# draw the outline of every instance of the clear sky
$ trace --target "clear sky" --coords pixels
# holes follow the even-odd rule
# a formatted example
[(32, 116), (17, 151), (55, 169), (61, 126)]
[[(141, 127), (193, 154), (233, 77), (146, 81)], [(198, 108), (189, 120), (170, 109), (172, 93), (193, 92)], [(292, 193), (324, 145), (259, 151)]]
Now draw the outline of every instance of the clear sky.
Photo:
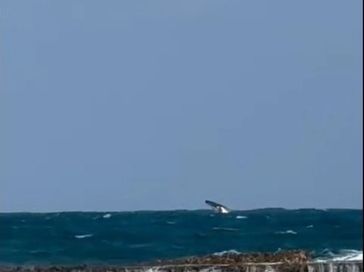
[(204, 200), (209, 199), (224, 203), (234, 209), (247, 209), (269, 207), (302, 208), (360, 208), (362, 204), (362, 0), (276, 0), (228, 0), (156, 0), (152, 1), (84, 0), (47, 1), (43, 0), (0, 0), (0, 211), (123, 210), (156, 209), (205, 209)]

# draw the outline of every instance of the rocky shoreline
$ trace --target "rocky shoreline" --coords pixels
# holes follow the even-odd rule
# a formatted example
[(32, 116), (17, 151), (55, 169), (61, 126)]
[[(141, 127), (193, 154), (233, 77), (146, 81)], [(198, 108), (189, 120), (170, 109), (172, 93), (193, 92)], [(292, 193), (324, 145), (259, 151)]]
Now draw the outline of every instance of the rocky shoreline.
[(0, 267), (0, 271), (9, 272), (99, 272), (154, 272), (158, 271), (163, 272), (183, 272), (192, 271), (215, 272), (235, 271), (254, 272), (329, 272), (363, 272), (363, 261), (337, 261), (317, 262), (313, 261), (309, 253), (302, 251), (288, 251), (290, 252), (268, 253), (262, 253), (240, 254), (228, 253), (221, 255), (210, 255), (199, 257), (193, 257), (170, 260), (160, 260), (150, 263), (146, 263), (134, 266), (96, 265), (64, 266), (60, 265), (54, 266), (6, 266)]
[(152, 265), (187, 265), (185, 264), (193, 265), (220, 264), (228, 264), (230, 265), (248, 263), (306, 263), (312, 260), (312, 256), (308, 252), (302, 251), (281, 251), (283, 252), (269, 253), (260, 253), (240, 254), (232, 253), (216, 254), (208, 255), (200, 257), (193, 257), (170, 260), (164, 260), (158, 261), (154, 263), (149, 263)]

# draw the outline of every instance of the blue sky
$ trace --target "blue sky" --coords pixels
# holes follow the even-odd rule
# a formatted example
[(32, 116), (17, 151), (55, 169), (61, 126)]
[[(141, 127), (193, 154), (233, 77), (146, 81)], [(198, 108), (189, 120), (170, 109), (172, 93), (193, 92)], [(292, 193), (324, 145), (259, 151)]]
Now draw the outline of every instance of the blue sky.
[(90, 1), (0, 0), (0, 116), (1, 132), (0, 211), (116, 210), (163, 209), (205, 209), (204, 199), (219, 200), (232, 208), (241, 209), (272, 207), (360, 208), (362, 202), (362, 1), (293, 1), (289, 0), (231, 1), (202, 0), (174, 1), (165, 0), (147, 1)]

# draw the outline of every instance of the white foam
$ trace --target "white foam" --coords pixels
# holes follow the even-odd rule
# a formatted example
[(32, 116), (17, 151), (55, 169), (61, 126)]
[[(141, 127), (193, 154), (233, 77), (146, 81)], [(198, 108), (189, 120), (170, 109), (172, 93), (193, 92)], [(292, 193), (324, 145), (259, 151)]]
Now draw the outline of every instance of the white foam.
[(153, 267), (149, 268), (146, 270), (144, 271), (147, 272), (159, 272), (160, 271), (159, 267)]
[(80, 235), (75, 235), (74, 237), (78, 239), (82, 239), (91, 237), (94, 235), (92, 234), (84, 234)]
[(313, 225), (307, 225), (306, 228), (313, 228), (315, 226)]
[(298, 233), (292, 230), (287, 230), (285, 231), (279, 231), (275, 233), (278, 234), (291, 234), (295, 235)]
[(363, 261), (363, 253), (362, 251), (352, 250), (343, 250), (339, 256), (336, 256), (332, 259), (335, 261)]
[(101, 217), (106, 218), (110, 218), (113, 216), (109, 213), (105, 214)]
[(235, 217), (237, 218), (235, 219), (246, 219), (247, 217), (248, 216), (243, 216), (239, 215)]
[(240, 252), (234, 249), (229, 249), (231, 250), (227, 250), (219, 252), (213, 253), (213, 255), (218, 256), (222, 256), (228, 254), (240, 254)]
[(229, 213), (229, 210), (223, 207), (222, 206), (219, 210), (219, 214), (220, 213), (226, 214)]
[(337, 254), (335, 254), (328, 250), (323, 251), (325, 252), (326, 257), (321, 257), (314, 260), (317, 262), (337, 261), (363, 261), (363, 252), (358, 250), (342, 250)]

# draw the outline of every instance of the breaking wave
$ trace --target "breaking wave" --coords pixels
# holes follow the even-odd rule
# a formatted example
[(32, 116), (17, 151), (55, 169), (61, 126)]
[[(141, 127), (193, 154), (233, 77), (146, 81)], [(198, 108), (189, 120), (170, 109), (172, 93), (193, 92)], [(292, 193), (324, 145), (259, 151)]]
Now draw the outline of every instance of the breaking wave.
[(339, 252), (335, 253), (329, 250), (324, 250), (323, 256), (321, 256), (315, 259), (315, 261), (319, 262), (336, 261), (363, 261), (363, 251), (359, 250), (347, 249), (343, 249), (345, 250), (340, 250)]
[(218, 256), (223, 256), (227, 254), (238, 254), (242, 253), (234, 249), (229, 249), (231, 250), (227, 250), (213, 253), (213, 255)]
[(93, 234), (83, 234), (79, 235), (75, 235), (74, 237), (77, 239), (81, 239), (88, 238), (93, 236)]
[(279, 231), (274, 233), (279, 234), (291, 234), (295, 235), (298, 233), (292, 230), (287, 230), (285, 231)]

